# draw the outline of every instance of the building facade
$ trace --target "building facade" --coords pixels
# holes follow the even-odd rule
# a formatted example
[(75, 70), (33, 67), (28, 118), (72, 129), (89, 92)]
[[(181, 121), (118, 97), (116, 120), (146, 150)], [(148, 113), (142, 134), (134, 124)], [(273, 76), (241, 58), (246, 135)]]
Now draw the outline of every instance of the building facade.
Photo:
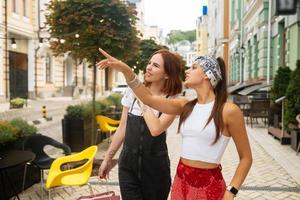
[(5, 67), (4, 66), (4, 62), (5, 56), (4, 58), (5, 50), (5, 26), (4, 22), (5, 20), (5, 16), (4, 1), (1, 1), (0, 4), (0, 101), (1, 101), (5, 100), (5, 96), (4, 71)]
[(198, 18), (196, 22), (196, 43), (197, 55), (204, 55), (208, 53), (208, 21), (207, 10), (207, 6), (203, 6), (202, 9), (202, 15), (199, 17)]
[[(75, 97), (90, 96), (92, 92), (93, 70), (86, 61), (80, 61), (75, 59), (69, 51), (62, 55), (55, 57), (49, 46), (50, 35), (45, 25), (45, 16), (46, 4), (51, 0), (26, 0), (22, 1), (16, 0), (4, 0), (0, 2), (0, 94), (0, 100), (6, 100), (17, 97), (32, 98), (43, 98), (59, 96), (70, 96)], [(123, 84), (125, 81), (122, 75), (114, 70), (110, 69), (102, 71), (97, 70), (96, 75), (97, 79), (96, 86), (97, 95), (101, 96), (118, 84)], [(143, 10), (142, 1), (135, 1), (137, 11), (139, 18), (143, 19)], [(143, 21), (140, 20), (137, 24), (139, 30), (143, 32)]]
[(227, 67), (228, 65), (228, 55), (229, 27), (229, 1), (227, 0), (212, 0), (208, 2), (208, 53), (217, 56), (221, 56), (224, 60)]
[[(88, 68), (89, 64), (84, 60), (80, 62), (74, 58), (70, 52), (67, 52), (63, 55), (58, 56), (54, 56), (52, 51), (50, 49), (50, 34), (47, 30), (45, 23), (46, 21), (45, 17), (46, 5), (50, 0), (40, 0), (39, 11), (39, 17), (38, 21), (39, 25), (39, 36), (38, 34), (39, 42), (38, 46), (36, 46), (37, 56), (37, 69), (36, 80), (34, 92), (34, 96), (42, 97), (61, 96), (72, 96), (77, 97), (90, 95), (92, 90), (92, 86), (93, 74), (92, 68)], [(103, 84), (105, 76), (101, 71), (97, 71), (97, 83), (96, 81), (97, 89), (97, 94), (101, 96), (107, 87), (108, 89), (108, 82), (107, 85)]]
[(37, 0), (32, 0), (20, 1), (14, 0), (12, 1), (1, 1), (1, 6), (2, 10), (1, 15), (1, 27), (2, 37), (1, 43), (3, 48), (1, 48), (1, 62), (0, 73), (1, 85), (0, 92), (2, 99), (18, 97), (28, 97), (30, 85), (29, 81), (34, 75), (34, 54), (33, 47), (36, 41), (35, 40), (37, 32), (37, 14), (36, 16), (37, 8)]
[(184, 61), (186, 62), (186, 66), (189, 67), (191, 66), (195, 59), (197, 55), (196, 48), (196, 42), (194, 42), (192, 43), (187, 40), (183, 40), (183, 41), (178, 42), (175, 44), (171, 46), (170, 50), (176, 52), (180, 55), (181, 55)]
[[(298, 0), (298, 8), (297, 13), (293, 15), (281, 16), (276, 16), (276, 6), (274, 0), (270, 6), (270, 0), (254, 0), (242, 1), (230, 0), (230, 35), (229, 40), (230, 62), (229, 79), (230, 83), (266, 81), (273, 78), (279, 66), (284, 66), (289, 67), (293, 70), (296, 66), (296, 62), (300, 57), (299, 49), (300, 51), (300, 15), (299, 6), (300, 2)], [(268, 26), (269, 18), (269, 8), (271, 9), (270, 48), (268, 45), (268, 36), (269, 30)], [(268, 51), (270, 51), (270, 56), (268, 56)], [(270, 63), (268, 68), (268, 62)]]

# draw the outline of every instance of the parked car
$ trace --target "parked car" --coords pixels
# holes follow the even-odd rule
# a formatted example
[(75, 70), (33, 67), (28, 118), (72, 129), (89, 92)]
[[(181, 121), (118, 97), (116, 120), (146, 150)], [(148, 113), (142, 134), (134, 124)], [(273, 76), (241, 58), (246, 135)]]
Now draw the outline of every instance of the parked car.
[(118, 85), (112, 89), (112, 92), (119, 93), (123, 95), (128, 87), (126, 84), (121, 84), (123, 85)]

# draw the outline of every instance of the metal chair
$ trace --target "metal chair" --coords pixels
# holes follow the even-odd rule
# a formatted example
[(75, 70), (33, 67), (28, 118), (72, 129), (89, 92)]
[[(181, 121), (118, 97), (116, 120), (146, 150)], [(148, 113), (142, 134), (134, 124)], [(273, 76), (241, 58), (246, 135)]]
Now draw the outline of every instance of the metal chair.
[(266, 127), (267, 124), (268, 116), (269, 115), (270, 101), (269, 99), (259, 100), (254, 100), (254, 98), (251, 102), (249, 112), (248, 110), (250, 119), (251, 127), (253, 127), (253, 119), (262, 118)]
[[(48, 145), (61, 149), (62, 149), (65, 155), (69, 155), (71, 154), (71, 150), (69, 146), (61, 143), (51, 138), (41, 134), (37, 134), (29, 137), (24, 141), (23, 148), (25, 150), (31, 150), (36, 156), (35, 160), (31, 163), (35, 165), (40, 169), (41, 173), (41, 194), (43, 198), (43, 187), (44, 175), (43, 171), (46, 169), (50, 169), (51, 164), (52, 164), (55, 159), (55, 158), (50, 157), (49, 155), (45, 153), (44, 148), (47, 144)], [(24, 182), (26, 178), (26, 165), (24, 174), (23, 189), (24, 187)]]

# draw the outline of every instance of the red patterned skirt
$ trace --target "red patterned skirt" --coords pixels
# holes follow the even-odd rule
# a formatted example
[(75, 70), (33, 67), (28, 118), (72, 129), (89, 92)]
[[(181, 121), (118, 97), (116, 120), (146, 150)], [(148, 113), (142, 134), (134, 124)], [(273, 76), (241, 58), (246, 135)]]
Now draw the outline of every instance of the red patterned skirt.
[(177, 168), (177, 172), (172, 186), (171, 197), (172, 200), (220, 200), (222, 199), (226, 189), (226, 185), (222, 175), (221, 170), (222, 170), (221, 165), (219, 167), (211, 169), (204, 169), (191, 167), (184, 164), (180, 160)]

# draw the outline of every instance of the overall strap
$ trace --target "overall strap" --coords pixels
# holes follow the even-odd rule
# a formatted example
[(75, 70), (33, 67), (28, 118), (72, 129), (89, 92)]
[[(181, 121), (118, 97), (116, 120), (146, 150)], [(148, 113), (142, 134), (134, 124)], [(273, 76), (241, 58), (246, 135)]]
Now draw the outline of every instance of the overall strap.
[[(162, 114), (163, 113), (159, 111), (159, 113), (158, 117), (160, 117)], [(170, 96), (168, 95), (165, 97), (168, 98)]]
[(136, 97), (135, 97), (132, 104), (129, 112), (131, 113), (135, 102), (136, 102)]

